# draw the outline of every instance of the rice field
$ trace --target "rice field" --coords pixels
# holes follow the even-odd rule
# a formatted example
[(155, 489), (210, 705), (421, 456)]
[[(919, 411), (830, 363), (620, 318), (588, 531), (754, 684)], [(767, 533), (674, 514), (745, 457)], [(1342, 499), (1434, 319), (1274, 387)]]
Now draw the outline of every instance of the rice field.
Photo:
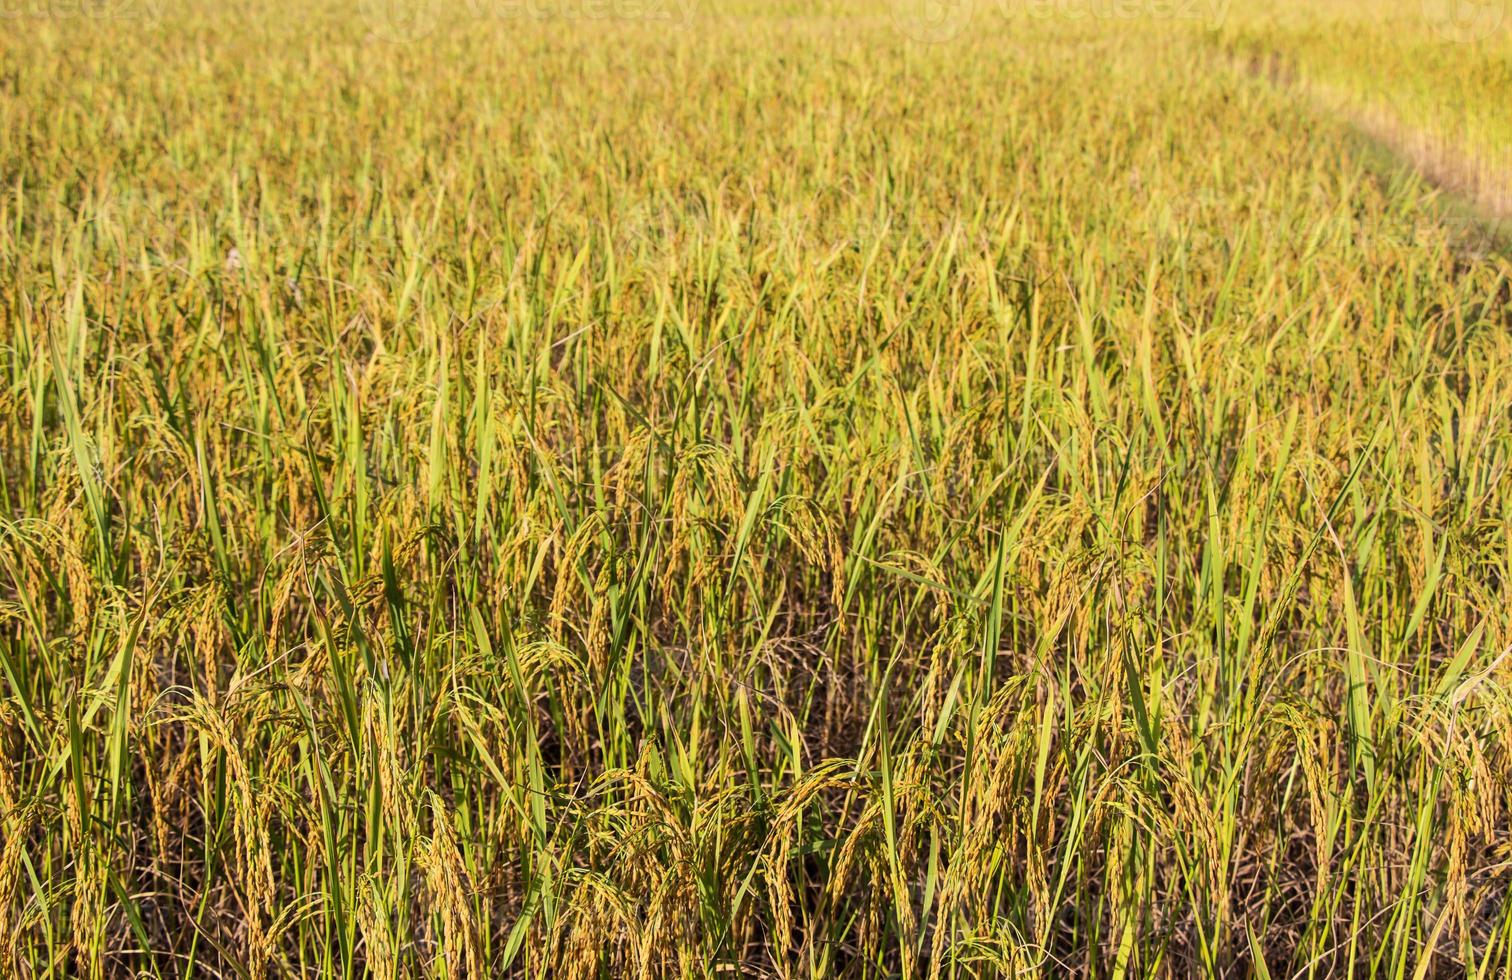
[(1496, 197), (1512, 184), (1512, 11), (1502, 2), (1219, 0), (270, 0), (0, 0), (0, 976), (24, 978), (1158, 978), (1505, 977), (1512, 974), (1512, 259)]

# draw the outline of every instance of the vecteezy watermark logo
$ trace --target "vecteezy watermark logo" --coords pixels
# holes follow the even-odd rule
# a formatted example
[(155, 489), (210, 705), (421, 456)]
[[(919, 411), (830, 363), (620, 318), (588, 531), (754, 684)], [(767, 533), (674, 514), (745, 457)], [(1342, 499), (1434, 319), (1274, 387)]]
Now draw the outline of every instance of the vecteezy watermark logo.
[[(700, 0), (453, 0), (446, 12), (472, 24), (515, 22), (568, 22), (572, 21), (641, 22), (684, 27), (694, 19)], [(359, 0), (359, 11), (373, 38), (398, 43), (420, 40), (436, 29), (441, 17), (440, 0)]]
[(700, 0), (466, 0), (466, 5), (472, 16), (480, 20), (591, 21), (639, 22), (686, 25), (695, 17)]
[(1231, 0), (1017, 0), (998, 0), (999, 8), (1005, 17), (1010, 17), (1021, 8), (1023, 13), (1033, 19), (1117, 21), (1149, 20), (1217, 24), (1227, 19)]
[(951, 40), (963, 32), (976, 14), (981, 13), (990, 19), (994, 13), (1005, 24), (1021, 19), (1040, 21), (1132, 21), (1136, 20), (1183, 21), (1216, 25), (1226, 20), (1231, 0), (891, 0), (892, 19), (899, 32), (914, 40), (935, 43)]
[(155, 23), (161, 20), (163, 0), (0, 0), (0, 21), (15, 20), (93, 20), (121, 22)]
[(914, 40), (927, 43), (940, 43), (953, 39), (964, 30), (972, 18), (974, 10), (974, 0), (891, 0), (892, 19), (897, 31)]
[(358, 6), (359, 14), (368, 28), (372, 37), (380, 40), (397, 43), (405, 43), (422, 39), (434, 30), (438, 16), (436, 0), (359, 0)]
[(1436, 33), (1448, 40), (1460, 43), (1472, 43), (1489, 38), (1507, 23), (1509, 6), (1512, 6), (1512, 0), (1422, 0), (1423, 11)]

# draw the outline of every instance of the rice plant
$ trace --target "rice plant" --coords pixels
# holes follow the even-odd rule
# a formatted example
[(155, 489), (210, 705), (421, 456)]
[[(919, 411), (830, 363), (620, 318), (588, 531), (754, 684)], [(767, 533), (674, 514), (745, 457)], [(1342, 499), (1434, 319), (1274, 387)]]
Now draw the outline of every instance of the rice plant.
[(1506, 103), (1508, 75), (1456, 73), (1506, 40), (1464, 44), (1405, 14), (1398, 30), (1435, 57), (1353, 61), (1377, 26), (1363, 4), (1298, 27), (1279, 0), (1191, 20), (1165, 8), (979, 3), (951, 38), (913, 37), (891, 3), (412, 4), (133, 2), (12, 10), (0, 53), (0, 976), (27, 977), (783, 977), (1506, 977), (1512, 970), (1512, 690), (1512, 259), (1477, 206), (1405, 159), (1368, 153), (1357, 115), (1255, 65), (1313, 66), (1385, 105), (1401, 91), (1477, 93), (1411, 102), (1419, 121)]

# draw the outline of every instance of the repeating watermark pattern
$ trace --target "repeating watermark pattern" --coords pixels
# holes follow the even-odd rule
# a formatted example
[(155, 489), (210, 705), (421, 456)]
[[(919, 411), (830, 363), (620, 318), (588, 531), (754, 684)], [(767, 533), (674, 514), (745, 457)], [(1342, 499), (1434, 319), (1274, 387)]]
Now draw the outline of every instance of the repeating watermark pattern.
[(124, 22), (155, 23), (162, 19), (163, 0), (0, 0), (0, 21), (45, 20), (94, 20)]
[(1036, 19), (1057, 18), (1075, 20), (1132, 20), (1141, 19), (1195, 22), (1217, 24), (1227, 19), (1232, 0), (996, 0), (999, 9), (1006, 18), (1018, 12)]
[(371, 38), (392, 43), (405, 43), (422, 39), (434, 31), (438, 17), (438, 6), (436, 0), (359, 0), (358, 8), (359, 14), (369, 29)]
[(1450, 41), (1460, 43), (1473, 43), (1486, 40), (1507, 26), (1512, 0), (1422, 0), (1423, 13), (1436, 33)]
[(565, 22), (570, 21), (639, 22), (685, 27), (697, 16), (700, 0), (462, 0), (448, 4), (443, 15), (442, 0), (359, 0), (359, 11), (374, 38), (395, 43), (417, 41), (432, 33), (440, 24), (444, 15), (458, 17), (474, 23), (495, 22)]
[(957, 37), (968, 25), (973, 17), (975, 0), (890, 0), (893, 23), (902, 34), (917, 41), (929, 43), (940, 43)]
[(910, 39), (926, 43), (939, 43), (959, 38), (974, 22), (992, 19), (1011, 21), (1017, 19), (1087, 21), (1131, 21), (1139, 19), (1184, 21), (1216, 25), (1226, 20), (1232, 0), (891, 0), (892, 19), (899, 32)]

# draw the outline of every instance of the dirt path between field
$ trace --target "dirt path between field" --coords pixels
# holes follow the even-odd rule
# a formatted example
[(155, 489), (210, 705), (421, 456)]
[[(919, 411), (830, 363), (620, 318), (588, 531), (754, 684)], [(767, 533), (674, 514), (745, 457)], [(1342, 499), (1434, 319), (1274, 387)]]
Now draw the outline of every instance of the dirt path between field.
[(1409, 123), (1388, 106), (1333, 87), (1302, 79), (1279, 52), (1264, 56), (1252, 56), (1242, 63), (1248, 73), (1299, 95), (1312, 106), (1348, 123), (1353, 129), (1420, 176), (1427, 184), (1448, 194), (1455, 209), (1474, 219), (1492, 239), (1512, 243), (1512, 159), (1494, 161), (1467, 150), (1451, 139)]

